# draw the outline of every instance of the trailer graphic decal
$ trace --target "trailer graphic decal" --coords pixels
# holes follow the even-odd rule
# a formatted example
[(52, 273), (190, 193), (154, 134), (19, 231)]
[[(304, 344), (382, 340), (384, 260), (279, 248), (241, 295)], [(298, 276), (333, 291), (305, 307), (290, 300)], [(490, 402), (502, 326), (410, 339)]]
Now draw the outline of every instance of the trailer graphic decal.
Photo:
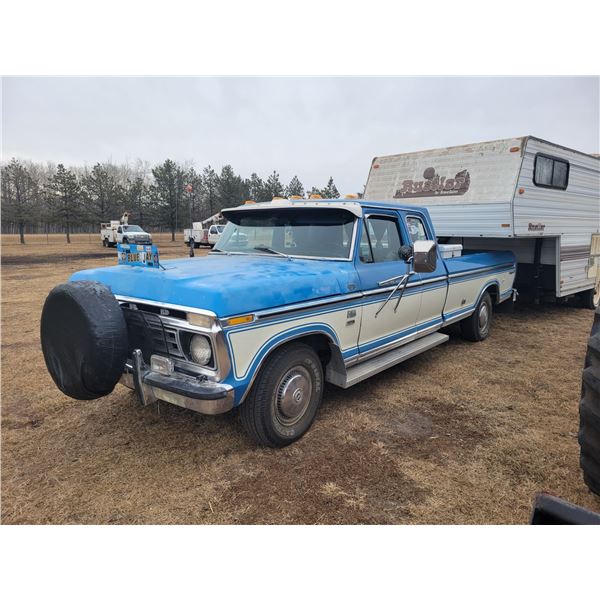
[(470, 184), (470, 176), (468, 170), (463, 170), (459, 172), (453, 177), (441, 176), (435, 172), (434, 167), (428, 167), (423, 173), (423, 180), (417, 181), (411, 179), (407, 179), (402, 182), (402, 187), (397, 190), (393, 197), (396, 198), (410, 198), (430, 196), (435, 196), (462, 195), (468, 191)]

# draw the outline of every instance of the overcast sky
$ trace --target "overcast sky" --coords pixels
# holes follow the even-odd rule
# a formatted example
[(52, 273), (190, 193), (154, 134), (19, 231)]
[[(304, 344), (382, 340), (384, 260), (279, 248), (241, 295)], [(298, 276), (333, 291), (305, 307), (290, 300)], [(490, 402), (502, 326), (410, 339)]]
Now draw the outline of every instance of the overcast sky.
[(296, 173), (306, 188), (324, 186), (332, 174), (341, 193), (361, 191), (373, 156), (531, 134), (586, 152), (599, 152), (599, 78), (122, 78), (5, 78), (2, 82), (2, 160), (18, 157), (38, 161), (63, 162), (68, 165), (91, 165), (99, 161), (120, 162), (140, 158), (154, 163), (170, 158), (180, 161), (192, 161), (199, 169), (210, 163), (217, 171), (227, 162), (243, 177), (255, 172), (264, 178), (275, 168), (285, 184)]

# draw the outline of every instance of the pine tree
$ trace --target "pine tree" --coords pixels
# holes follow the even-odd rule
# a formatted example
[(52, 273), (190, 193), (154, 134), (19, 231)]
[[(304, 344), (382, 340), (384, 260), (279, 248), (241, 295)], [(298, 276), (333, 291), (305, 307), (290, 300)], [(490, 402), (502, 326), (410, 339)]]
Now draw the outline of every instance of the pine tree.
[(331, 198), (339, 198), (339, 193), (334, 183), (333, 177), (330, 177), (327, 186), (320, 192), (322, 197), (330, 199)]
[(202, 198), (205, 209), (205, 218), (211, 216), (215, 213), (214, 209), (217, 203), (218, 197), (217, 199), (218, 176), (212, 167), (209, 165), (203, 169), (202, 176)]
[(25, 244), (25, 225), (31, 221), (34, 215), (35, 202), (38, 192), (38, 188), (27, 167), (14, 158), (7, 166), (2, 168), (1, 178), (2, 182), (2, 214), (3, 220), (17, 224), (21, 244)]
[(249, 195), (251, 199), (257, 202), (262, 201), (263, 196), (264, 192), (264, 184), (262, 180), (256, 173), (252, 173), (249, 182), (248, 180)]
[(108, 166), (103, 164), (97, 163), (90, 172), (85, 174), (82, 179), (82, 191), (88, 201), (88, 209), (90, 221), (102, 222), (117, 218), (118, 213), (122, 212), (119, 205), (124, 201), (124, 192), (123, 188), (118, 181), (113, 169), (109, 170)]
[(295, 174), (286, 188), (286, 193), (285, 191), (287, 197), (294, 196), (299, 196), (304, 197), (304, 190), (303, 186)]
[(281, 197), (284, 193), (284, 188), (280, 181), (278, 173), (274, 171), (268, 178), (265, 185), (265, 193), (268, 194), (269, 200), (275, 197)]
[(175, 242), (175, 233), (178, 227), (179, 215), (183, 193), (184, 179), (184, 173), (180, 166), (170, 159), (168, 159), (161, 165), (155, 167), (152, 171), (156, 184), (155, 186), (162, 210), (160, 210), (161, 220), (167, 224), (171, 232), (171, 240)]
[(235, 174), (231, 165), (225, 165), (222, 169), (218, 179), (217, 188), (219, 203), (218, 210), (228, 207), (239, 205), (243, 200), (243, 183), (241, 178)]
[(58, 164), (56, 172), (50, 179), (49, 186), (48, 202), (50, 215), (52, 220), (62, 225), (66, 234), (67, 243), (71, 243), (70, 236), (71, 230), (74, 225), (81, 221), (82, 214), (81, 190), (76, 175), (70, 170), (65, 168), (63, 164)]

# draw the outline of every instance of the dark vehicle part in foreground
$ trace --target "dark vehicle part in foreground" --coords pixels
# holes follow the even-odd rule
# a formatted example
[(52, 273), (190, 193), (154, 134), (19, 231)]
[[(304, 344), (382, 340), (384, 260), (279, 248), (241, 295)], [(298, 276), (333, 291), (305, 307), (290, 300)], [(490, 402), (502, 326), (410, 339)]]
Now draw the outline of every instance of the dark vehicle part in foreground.
[(582, 385), (580, 407), (580, 425), (578, 438), (580, 446), (580, 464), (583, 471), (584, 482), (594, 494), (600, 495), (600, 306), (596, 311), (594, 321), (588, 343), (582, 379)]
[(532, 525), (600, 525), (600, 514), (593, 512), (549, 494), (541, 493), (536, 495), (530, 523)]

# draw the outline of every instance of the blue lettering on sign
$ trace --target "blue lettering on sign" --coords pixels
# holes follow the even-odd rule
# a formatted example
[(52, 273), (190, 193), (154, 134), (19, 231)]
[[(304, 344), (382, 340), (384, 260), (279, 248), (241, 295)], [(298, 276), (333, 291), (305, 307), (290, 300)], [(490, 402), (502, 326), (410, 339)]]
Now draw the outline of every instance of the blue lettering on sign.
[(159, 257), (159, 252), (157, 246), (153, 245), (129, 244), (117, 244), (118, 265), (140, 266), (156, 268), (160, 268)]

